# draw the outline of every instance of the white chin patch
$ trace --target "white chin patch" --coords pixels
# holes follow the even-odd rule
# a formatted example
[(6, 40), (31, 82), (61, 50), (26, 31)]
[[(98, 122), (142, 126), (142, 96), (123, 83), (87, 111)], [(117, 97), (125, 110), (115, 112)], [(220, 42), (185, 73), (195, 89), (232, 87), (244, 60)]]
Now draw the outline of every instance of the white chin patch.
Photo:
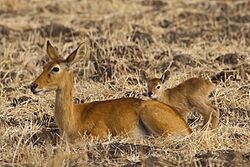
[(158, 96), (156, 95), (151, 95), (150, 98), (156, 100), (158, 99)]
[(38, 95), (42, 95), (45, 94), (45, 91), (39, 91), (34, 94)]
[(42, 95), (46, 93), (48, 91), (44, 90), (37, 90), (33, 93), (36, 95)]

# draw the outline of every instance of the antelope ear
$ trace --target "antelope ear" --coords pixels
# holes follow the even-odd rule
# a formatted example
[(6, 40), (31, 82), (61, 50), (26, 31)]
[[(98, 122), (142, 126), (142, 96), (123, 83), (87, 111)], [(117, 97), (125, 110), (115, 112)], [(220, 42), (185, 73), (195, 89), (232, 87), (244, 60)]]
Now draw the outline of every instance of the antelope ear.
[(47, 53), (49, 56), (53, 61), (59, 58), (59, 56), (58, 52), (51, 44), (49, 40), (47, 42)]
[(78, 54), (78, 50), (83, 46), (83, 43), (81, 44), (77, 47), (78, 48), (74, 50), (65, 60), (65, 62), (71, 64), (74, 60), (77, 54)]
[(147, 73), (143, 70), (142, 69), (140, 73), (140, 77), (141, 77), (143, 81), (148, 81), (148, 77)]
[(170, 76), (170, 71), (165, 71), (162, 76), (161, 79), (162, 83), (166, 82), (168, 80)]

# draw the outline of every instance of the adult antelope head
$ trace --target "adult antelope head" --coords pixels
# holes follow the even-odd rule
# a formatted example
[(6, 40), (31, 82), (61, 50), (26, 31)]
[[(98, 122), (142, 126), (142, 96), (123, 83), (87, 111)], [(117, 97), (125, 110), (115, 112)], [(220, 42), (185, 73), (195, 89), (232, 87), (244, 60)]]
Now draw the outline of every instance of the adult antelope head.
[(31, 91), (35, 94), (42, 94), (49, 91), (54, 90), (60, 90), (64, 88), (65, 84), (65, 82), (70, 82), (67, 80), (72, 80), (73, 76), (73, 74), (71, 70), (70, 71), (70, 66), (75, 58), (79, 49), (81, 45), (75, 50), (65, 59), (59, 56), (57, 50), (53, 47), (49, 41), (47, 41), (47, 53), (49, 57), (50, 57), (52, 61), (43, 67), (43, 71), (40, 75), (30, 86)]

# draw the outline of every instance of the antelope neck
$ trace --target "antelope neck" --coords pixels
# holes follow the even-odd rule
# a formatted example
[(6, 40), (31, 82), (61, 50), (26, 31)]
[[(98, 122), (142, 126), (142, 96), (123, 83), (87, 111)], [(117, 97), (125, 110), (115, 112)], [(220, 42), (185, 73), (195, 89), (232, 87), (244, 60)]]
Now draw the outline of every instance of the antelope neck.
[(73, 118), (73, 76), (72, 72), (67, 72), (62, 80), (59, 88), (56, 92), (55, 112), (55, 118), (57, 123), (58, 123), (60, 131), (62, 132), (67, 131)]

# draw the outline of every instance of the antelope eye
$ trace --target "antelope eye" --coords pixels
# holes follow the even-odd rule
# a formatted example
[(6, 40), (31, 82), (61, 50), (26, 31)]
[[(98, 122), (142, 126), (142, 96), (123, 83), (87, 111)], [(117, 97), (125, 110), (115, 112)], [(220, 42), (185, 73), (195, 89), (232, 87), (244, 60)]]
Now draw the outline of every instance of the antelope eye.
[(160, 89), (160, 86), (157, 86), (157, 89)]
[(54, 72), (58, 72), (59, 70), (59, 68), (57, 67), (53, 67), (51, 71)]

